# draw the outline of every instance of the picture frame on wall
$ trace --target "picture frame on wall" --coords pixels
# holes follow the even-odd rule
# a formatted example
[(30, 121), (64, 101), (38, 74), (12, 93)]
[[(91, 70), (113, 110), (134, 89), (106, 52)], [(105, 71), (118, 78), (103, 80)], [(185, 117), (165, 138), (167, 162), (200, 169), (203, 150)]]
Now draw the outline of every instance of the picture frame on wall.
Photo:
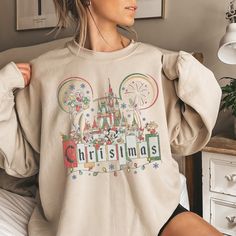
[(164, 18), (164, 10), (165, 0), (137, 0), (138, 9), (137, 10), (136, 17), (135, 17), (136, 19), (153, 18)]
[(57, 18), (53, 0), (16, 0), (16, 29), (19, 30), (37, 29), (55, 27), (57, 24)]

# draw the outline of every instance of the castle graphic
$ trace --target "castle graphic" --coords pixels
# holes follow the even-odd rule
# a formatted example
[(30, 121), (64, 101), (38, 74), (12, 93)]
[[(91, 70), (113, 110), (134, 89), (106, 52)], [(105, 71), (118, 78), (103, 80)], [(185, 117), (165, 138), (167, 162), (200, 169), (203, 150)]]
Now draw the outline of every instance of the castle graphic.
[[(129, 105), (135, 102), (130, 98), (130, 104), (127, 103), (114, 93), (110, 82), (109, 80), (108, 90), (103, 97), (93, 100), (93, 104), (89, 104), (92, 112), (86, 116), (80, 110), (80, 114), (85, 116), (84, 124), (80, 124), (80, 131), (75, 135), (63, 135), (63, 143), (64, 163), (70, 172), (80, 171), (81, 172), (85, 171), (93, 173), (93, 175), (100, 173), (114, 172), (126, 169), (127, 168), (139, 168), (139, 167), (161, 159), (159, 135), (157, 131), (158, 125), (152, 121), (144, 123), (140, 122), (139, 113)], [(89, 100), (89, 98), (84, 99), (86, 93), (72, 90), (74, 91), (67, 91), (67, 93), (74, 93), (78, 95), (81, 100)], [(71, 100), (69, 104), (73, 104)]]

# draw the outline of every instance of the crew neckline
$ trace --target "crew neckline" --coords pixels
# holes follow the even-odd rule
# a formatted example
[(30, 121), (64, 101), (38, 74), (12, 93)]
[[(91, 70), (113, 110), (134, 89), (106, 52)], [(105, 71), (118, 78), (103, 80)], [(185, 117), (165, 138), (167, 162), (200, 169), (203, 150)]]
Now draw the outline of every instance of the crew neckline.
[(132, 39), (130, 43), (124, 48), (119, 49), (114, 51), (109, 52), (105, 52), (95, 51), (82, 47), (77, 43), (75, 39), (73, 39), (67, 43), (67, 46), (68, 48), (74, 55), (86, 58), (88, 58), (96, 60), (117, 59), (120, 58), (127, 56), (130, 54), (139, 46), (140, 42), (135, 41)]

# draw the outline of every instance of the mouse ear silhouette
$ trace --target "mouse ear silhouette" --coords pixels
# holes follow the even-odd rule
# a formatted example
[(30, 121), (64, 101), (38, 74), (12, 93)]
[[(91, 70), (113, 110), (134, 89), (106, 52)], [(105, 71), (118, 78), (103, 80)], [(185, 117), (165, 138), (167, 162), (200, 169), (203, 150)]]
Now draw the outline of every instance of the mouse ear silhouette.
[(154, 104), (158, 97), (159, 91), (157, 83), (155, 79), (148, 75), (140, 74), (139, 73), (135, 73), (135, 74), (128, 75), (122, 82), (119, 89), (119, 95), (121, 99), (132, 107), (136, 107), (136, 109), (142, 110), (146, 109), (150, 107)]
[(89, 108), (91, 103), (93, 99), (93, 92), (92, 88), (89, 83), (85, 80), (81, 78), (77, 77), (72, 77), (65, 80), (59, 85), (58, 90), (58, 102), (62, 110), (68, 113), (72, 113), (74, 112), (79, 113)]

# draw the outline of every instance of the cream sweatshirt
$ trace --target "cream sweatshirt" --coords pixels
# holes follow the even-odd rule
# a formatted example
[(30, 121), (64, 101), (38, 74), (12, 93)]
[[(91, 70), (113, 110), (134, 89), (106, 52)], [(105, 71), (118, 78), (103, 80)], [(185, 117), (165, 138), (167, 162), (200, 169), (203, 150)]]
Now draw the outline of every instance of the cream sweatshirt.
[[(78, 46), (75, 41), (69, 41), (64, 48), (53, 50), (32, 61), (32, 79), (30, 85), (25, 88), (22, 76), (13, 62), (5, 66), (0, 72), (0, 167), (5, 169), (8, 174), (21, 178), (39, 174), (39, 187), (36, 206), (29, 222), (28, 231), (30, 236), (156, 236), (160, 229), (170, 216), (180, 201), (180, 187), (178, 164), (173, 159), (171, 153), (185, 155), (197, 152), (208, 142), (217, 117), (221, 95), (221, 90), (212, 72), (205, 67), (189, 54), (183, 51), (163, 55), (159, 49), (150, 45), (134, 41), (125, 48), (112, 52), (95, 52)], [(14, 88), (21, 88), (14, 96), (12, 92)]]

